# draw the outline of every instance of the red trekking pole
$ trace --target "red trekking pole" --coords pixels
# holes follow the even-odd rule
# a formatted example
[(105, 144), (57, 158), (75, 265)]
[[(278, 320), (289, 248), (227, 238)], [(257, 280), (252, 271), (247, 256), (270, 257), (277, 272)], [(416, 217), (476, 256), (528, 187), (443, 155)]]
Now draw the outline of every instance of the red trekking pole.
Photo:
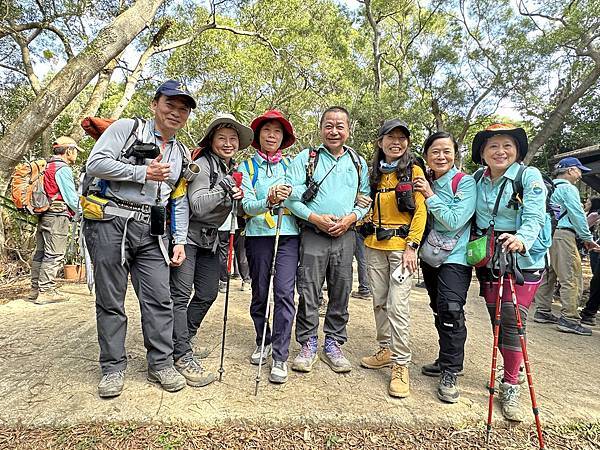
[[(224, 363), (225, 342), (228, 308), (230, 287), (230, 283), (233, 255), (233, 251), (235, 231), (237, 220), (237, 214), (238, 200), (233, 200), (232, 213), (229, 238), (229, 242), (227, 260), (227, 272), (226, 291), (224, 309), (222, 340), (220, 360), (220, 366), (218, 370), (219, 374), (219, 381), (222, 381), (222, 377), (224, 372), (223, 362)], [(237, 187), (240, 188), (242, 181), (242, 172), (233, 172), (232, 176)]]
[(489, 444), (489, 439), (491, 431), (493, 411), (493, 401), (495, 390), (495, 384), (497, 364), (498, 345), (501, 315), (501, 301), (503, 293), (503, 287), (505, 274), (502, 271), (500, 278), (497, 297), (496, 297), (493, 334), (493, 346), (492, 359), (491, 372), (489, 384), (489, 392), (488, 415), (486, 433), (486, 445)]

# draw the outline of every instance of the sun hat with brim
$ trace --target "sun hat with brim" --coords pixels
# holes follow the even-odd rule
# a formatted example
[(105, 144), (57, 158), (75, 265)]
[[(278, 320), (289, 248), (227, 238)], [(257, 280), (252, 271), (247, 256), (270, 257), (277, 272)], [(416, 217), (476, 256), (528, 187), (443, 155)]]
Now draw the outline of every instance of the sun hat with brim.
[(258, 137), (259, 130), (265, 122), (273, 120), (277, 121), (282, 125), (284, 132), (284, 137), (281, 144), (280, 149), (285, 149), (293, 145), (296, 139), (292, 125), (283, 115), (279, 110), (269, 110), (254, 119), (250, 125), (254, 133), (254, 138), (251, 144), (255, 149), (260, 149), (260, 145)]
[(575, 167), (586, 173), (593, 170), (583, 165), (580, 160), (574, 157), (567, 157), (562, 159), (556, 164), (555, 169), (565, 169)]
[(385, 121), (378, 131), (378, 139), (382, 138), (385, 135), (389, 133), (396, 128), (400, 128), (402, 132), (406, 135), (407, 138), (410, 138), (410, 132), (407, 123), (399, 119), (390, 119)]
[(212, 121), (207, 128), (203, 137), (200, 141), (198, 145), (203, 148), (209, 148), (211, 144), (208, 140), (213, 130), (219, 125), (224, 124), (228, 124), (237, 131), (239, 142), (239, 150), (243, 149), (249, 146), (255, 136), (252, 129), (238, 122), (232, 114), (219, 114)]
[(53, 142), (52, 147), (63, 147), (74, 148), (78, 150), (79, 151), (83, 151), (78, 146), (75, 140), (67, 136), (62, 136), (58, 138)]
[(526, 133), (524, 129), (511, 124), (501, 123), (497, 123), (489, 126), (475, 135), (472, 146), (472, 161), (478, 164), (482, 164), (482, 159), (481, 155), (483, 147), (487, 139), (497, 135), (507, 135), (515, 139), (519, 155), (518, 160), (521, 161), (525, 158), (528, 150), (528, 141)]
[(160, 94), (169, 97), (179, 96), (180, 97), (184, 97), (191, 109), (195, 109), (197, 105), (195, 100), (187, 89), (183, 84), (176, 80), (171, 80), (166, 81), (158, 87), (155, 95)]

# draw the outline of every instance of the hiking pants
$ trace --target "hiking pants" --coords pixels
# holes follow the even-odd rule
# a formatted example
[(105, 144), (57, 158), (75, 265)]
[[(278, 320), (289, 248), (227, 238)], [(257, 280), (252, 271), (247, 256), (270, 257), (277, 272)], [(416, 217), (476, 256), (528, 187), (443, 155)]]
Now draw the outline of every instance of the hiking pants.
[(466, 302), (467, 294), (471, 281), (472, 267), (458, 264), (443, 264), (437, 268), (433, 268), (421, 260), (421, 267), (425, 284), (430, 300), (430, 306), (433, 312), (435, 325), (439, 339), (439, 351), (438, 362), (442, 371), (446, 370), (455, 374), (463, 370), (464, 354), (464, 348), (467, 336), (467, 330), (465, 321), (464, 306)]
[(595, 317), (600, 307), (600, 254), (596, 252), (590, 252), (590, 264), (593, 272), (593, 276), (590, 282), (590, 290), (589, 299), (581, 313), (581, 317)]
[(299, 238), (295, 236), (281, 236), (277, 254), (273, 286), (269, 286), (271, 266), (273, 259), (275, 237), (270, 236), (262, 237), (246, 237), (246, 249), (252, 282), (252, 300), (250, 306), (250, 314), (254, 324), (256, 335), (256, 345), (261, 346), (265, 319), (266, 307), (270, 291), (274, 289), (274, 306), (270, 313), (270, 317), (273, 317), (273, 332), (268, 324), (265, 339), (265, 345), (272, 344), (273, 359), (277, 361), (288, 361), (292, 326), (295, 314), (295, 306), (294, 302), (296, 273), (298, 264)]
[[(129, 220), (125, 237), (125, 263), (121, 265), (121, 241), (123, 237), (126, 219), (118, 216), (108, 221), (99, 221), (85, 220), (84, 225), (84, 234), (94, 268), (97, 329), (100, 348), (100, 363), (103, 374), (124, 370), (127, 365), (125, 342), (127, 327), (127, 318), (124, 305), (129, 275), (140, 305), (142, 330), (148, 365), (152, 370), (160, 370), (172, 365), (173, 341), (172, 342), (173, 312), (169, 291), (169, 270), (159, 246), (158, 237), (150, 235), (150, 225), (139, 221)], [(160, 237), (168, 248), (169, 236)]]
[[(237, 229), (235, 233), (234, 238), (234, 258), (232, 267), (236, 268), (243, 281), (249, 281), (250, 278), (248, 262), (246, 252), (245, 237), (241, 234), (241, 230)], [(219, 231), (219, 242), (218, 246), (220, 270), (219, 277), (220, 281), (226, 282), (228, 277), (227, 270), (227, 262), (229, 247), (229, 241), (230, 231)]]
[(335, 339), (340, 345), (347, 341), (348, 304), (352, 285), (353, 270), (352, 265), (356, 242), (354, 230), (350, 230), (343, 235), (336, 238), (324, 233), (315, 231), (312, 227), (306, 226), (301, 233), (300, 250), (300, 257), (297, 275), (297, 287), (299, 294), (299, 302), (296, 320), (296, 340), (301, 344), (305, 343), (310, 337), (317, 337), (319, 322), (319, 299), (325, 278), (327, 278), (328, 296), (328, 304), (323, 329), (325, 336)]
[(357, 232), (356, 235), (356, 244), (355, 257), (357, 262), (358, 282), (359, 282), (358, 291), (361, 293), (365, 293), (369, 294), (370, 292), (367, 263), (366, 252), (364, 242), (364, 238), (361, 234)]
[[(190, 244), (185, 244), (186, 259), (180, 267), (171, 267), (171, 277), (170, 282), (174, 313), (173, 339), (174, 347), (174, 359), (176, 360), (193, 350), (189, 340), (195, 336), (204, 318), (217, 297), (218, 293), (219, 271), (219, 256), (210, 249), (206, 249)], [(194, 294), (190, 301), (193, 286)]]
[(43, 214), (39, 218), (35, 237), (36, 241), (36, 247), (32, 258), (31, 271), (31, 288), (43, 292), (52, 289), (56, 287), (55, 279), (58, 271), (61, 267), (66, 249), (69, 229), (69, 217), (62, 215)]

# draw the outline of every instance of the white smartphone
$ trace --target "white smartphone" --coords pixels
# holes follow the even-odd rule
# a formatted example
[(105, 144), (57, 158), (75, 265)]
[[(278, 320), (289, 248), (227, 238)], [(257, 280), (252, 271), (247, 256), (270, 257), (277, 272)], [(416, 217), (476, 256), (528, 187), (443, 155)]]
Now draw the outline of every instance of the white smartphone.
[(401, 264), (392, 272), (391, 276), (394, 279), (399, 283), (403, 283), (409, 278), (412, 276), (412, 272), (411, 272)]

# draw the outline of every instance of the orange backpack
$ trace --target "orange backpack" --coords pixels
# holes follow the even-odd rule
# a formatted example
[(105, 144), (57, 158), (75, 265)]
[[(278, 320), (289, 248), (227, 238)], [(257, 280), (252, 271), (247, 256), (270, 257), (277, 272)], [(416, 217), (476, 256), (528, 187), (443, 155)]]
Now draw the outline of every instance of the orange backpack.
[(12, 199), (17, 209), (27, 213), (39, 215), (47, 211), (50, 206), (50, 201), (44, 189), (44, 174), (47, 164), (46, 159), (40, 159), (18, 164), (15, 168), (11, 177), (11, 193)]

